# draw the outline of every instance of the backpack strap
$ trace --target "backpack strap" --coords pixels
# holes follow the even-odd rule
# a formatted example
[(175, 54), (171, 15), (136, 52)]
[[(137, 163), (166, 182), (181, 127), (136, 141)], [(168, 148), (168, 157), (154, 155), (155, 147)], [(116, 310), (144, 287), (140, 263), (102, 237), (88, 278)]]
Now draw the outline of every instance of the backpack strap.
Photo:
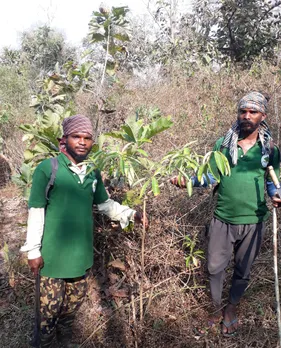
[[(269, 159), (268, 164), (265, 171), (265, 182), (269, 174), (269, 166), (273, 166), (273, 164), (275, 145), (273, 141), (271, 139), (270, 144), (270, 148)], [(280, 150), (277, 147), (278, 151)]]
[(51, 176), (48, 183), (46, 187), (45, 194), (46, 200), (50, 200), (49, 199), (48, 195), (50, 190), (54, 184), (55, 178), (56, 178), (56, 174), (58, 169), (58, 161), (57, 157), (54, 157), (50, 158), (51, 163), (51, 167), (52, 171), (51, 172)]
[(270, 147), (269, 160), (268, 166), (272, 165), (273, 164), (274, 152), (274, 143), (271, 139), (270, 143)]

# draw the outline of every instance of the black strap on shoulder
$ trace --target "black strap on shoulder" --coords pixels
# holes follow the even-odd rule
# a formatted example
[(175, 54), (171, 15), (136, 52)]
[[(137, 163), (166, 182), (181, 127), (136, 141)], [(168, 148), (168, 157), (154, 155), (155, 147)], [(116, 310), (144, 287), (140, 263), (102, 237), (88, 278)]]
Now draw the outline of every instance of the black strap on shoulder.
[(55, 178), (56, 178), (56, 174), (58, 169), (58, 161), (57, 157), (54, 157), (50, 159), (51, 163), (51, 167), (52, 171), (51, 172), (51, 176), (49, 181), (46, 187), (45, 194), (46, 199), (49, 200), (49, 199), (48, 195), (51, 188), (54, 184)]
[(274, 151), (274, 146), (275, 148), (274, 143), (271, 139), (270, 144), (270, 150), (269, 157), (269, 161), (268, 165), (273, 165)]
[[(269, 166), (273, 166), (274, 153), (275, 149), (275, 145), (273, 141), (271, 139), (270, 144), (270, 149), (268, 165), (267, 165), (265, 173), (265, 182), (267, 178), (269, 173)], [(280, 150), (277, 147), (278, 151)]]

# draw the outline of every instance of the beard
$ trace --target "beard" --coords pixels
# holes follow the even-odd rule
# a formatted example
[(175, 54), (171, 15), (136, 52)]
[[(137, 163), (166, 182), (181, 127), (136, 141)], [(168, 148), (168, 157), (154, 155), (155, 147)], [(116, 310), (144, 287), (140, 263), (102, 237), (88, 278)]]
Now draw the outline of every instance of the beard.
[(243, 134), (250, 134), (254, 132), (259, 126), (259, 124), (254, 124), (253, 122), (249, 121), (241, 121), (239, 122), (240, 130)]
[(83, 162), (87, 157), (91, 150), (90, 148), (87, 153), (80, 155), (79, 155), (70, 147), (69, 146), (66, 140), (65, 146), (66, 150), (73, 159), (78, 163)]

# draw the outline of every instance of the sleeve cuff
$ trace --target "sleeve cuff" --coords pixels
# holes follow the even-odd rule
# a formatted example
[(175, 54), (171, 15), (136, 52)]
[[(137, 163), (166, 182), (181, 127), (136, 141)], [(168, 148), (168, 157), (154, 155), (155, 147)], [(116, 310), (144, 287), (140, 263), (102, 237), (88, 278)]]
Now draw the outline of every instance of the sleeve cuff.
[(29, 251), (27, 256), (29, 260), (34, 259), (41, 257), (41, 253), (39, 249), (36, 249)]
[(120, 225), (122, 229), (126, 228), (129, 224), (129, 222), (134, 222), (134, 216), (136, 212), (135, 210), (130, 209), (131, 211), (127, 216), (123, 216), (120, 220)]

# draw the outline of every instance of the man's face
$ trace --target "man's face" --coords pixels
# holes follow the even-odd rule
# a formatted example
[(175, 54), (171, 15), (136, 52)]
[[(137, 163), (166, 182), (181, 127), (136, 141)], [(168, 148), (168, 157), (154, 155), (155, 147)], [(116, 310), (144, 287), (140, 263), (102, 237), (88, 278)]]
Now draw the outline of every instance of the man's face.
[(92, 148), (93, 142), (92, 136), (88, 133), (78, 132), (77, 133), (73, 133), (65, 137), (65, 142), (66, 152), (73, 158), (76, 163), (79, 163), (86, 159), (88, 155)]
[(258, 111), (251, 109), (246, 108), (244, 109), (240, 109), (238, 113), (238, 120), (240, 127), (241, 131), (248, 133), (251, 133), (255, 131), (259, 126), (262, 121), (266, 118), (266, 114), (264, 114)]

